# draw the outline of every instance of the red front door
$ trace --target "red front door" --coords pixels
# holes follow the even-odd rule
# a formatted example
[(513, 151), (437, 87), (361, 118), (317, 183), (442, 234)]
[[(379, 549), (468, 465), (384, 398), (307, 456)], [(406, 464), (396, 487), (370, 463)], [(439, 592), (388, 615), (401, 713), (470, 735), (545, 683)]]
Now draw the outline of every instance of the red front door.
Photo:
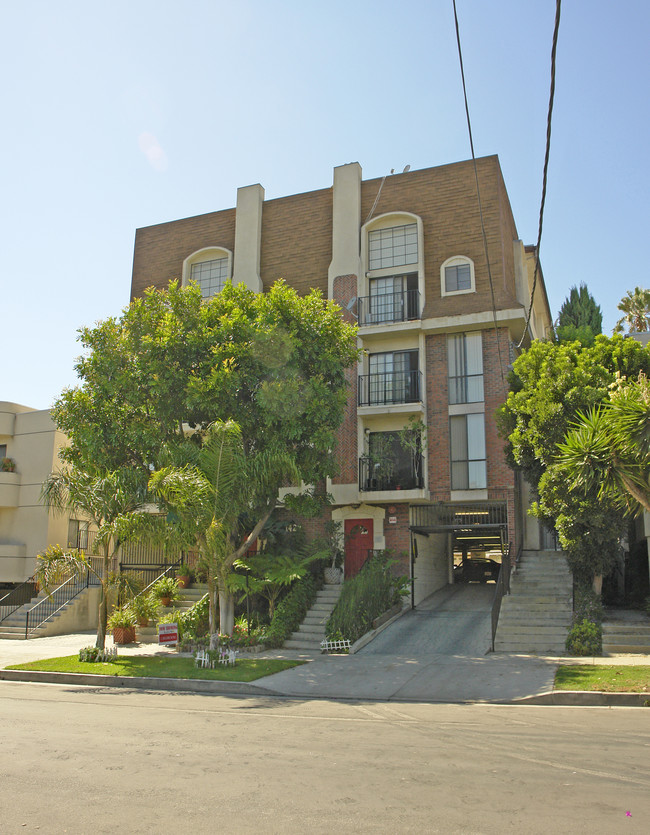
[(345, 551), (345, 579), (355, 576), (361, 568), (368, 556), (368, 551), (373, 549), (373, 519), (346, 519), (344, 523)]

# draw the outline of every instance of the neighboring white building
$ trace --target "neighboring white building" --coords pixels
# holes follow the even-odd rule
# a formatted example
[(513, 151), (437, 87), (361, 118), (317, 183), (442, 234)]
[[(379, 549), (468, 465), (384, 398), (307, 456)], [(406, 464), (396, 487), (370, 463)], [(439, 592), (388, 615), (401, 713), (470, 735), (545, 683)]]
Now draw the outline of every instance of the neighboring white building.
[(49, 410), (37, 410), (10, 402), (0, 401), (0, 459), (3, 463), (0, 473), (0, 584), (23, 582), (34, 573), (37, 555), (49, 545), (58, 543), (65, 545), (67, 541), (69, 518), (65, 515), (55, 515), (48, 511), (40, 501), (42, 483), (59, 465), (58, 453), (66, 441), (65, 435), (56, 428)]

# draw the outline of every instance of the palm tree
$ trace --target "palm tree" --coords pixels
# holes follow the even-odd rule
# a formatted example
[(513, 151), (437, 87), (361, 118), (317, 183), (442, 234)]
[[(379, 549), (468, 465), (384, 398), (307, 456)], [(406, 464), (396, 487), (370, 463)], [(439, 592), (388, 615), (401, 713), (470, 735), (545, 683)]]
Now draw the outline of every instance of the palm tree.
[[(299, 474), (294, 460), (287, 451), (264, 450), (246, 453), (240, 427), (234, 420), (214, 422), (208, 429), (195, 465), (164, 468), (153, 474), (149, 485), (152, 493), (166, 504), (193, 539), (208, 570), (210, 631), (216, 633), (216, 591), (219, 599), (219, 623), (221, 634), (231, 634), (234, 623), (234, 597), (228, 581), (234, 562), (242, 557), (257, 538), (274, 509), (279, 486), (299, 480)], [(249, 533), (243, 533), (241, 520), (244, 515), (256, 519)]]
[(142, 514), (144, 494), (132, 471), (114, 471), (93, 475), (71, 467), (63, 471), (50, 474), (41, 491), (41, 500), (55, 512), (63, 513), (75, 510), (87, 516), (97, 528), (95, 543), (101, 549), (102, 564), (100, 570), (95, 570), (87, 556), (73, 549), (51, 548), (39, 556), (35, 577), (46, 589), (64, 573), (72, 571), (78, 573), (89, 570), (100, 579), (100, 595), (96, 646), (103, 649), (105, 642), (108, 612), (108, 593), (110, 581), (110, 562), (128, 531), (136, 526)]
[(634, 291), (628, 291), (626, 295), (616, 307), (625, 314), (617, 322), (614, 328), (614, 332), (618, 333), (622, 332), (627, 328), (628, 332), (645, 332), (650, 330), (650, 290), (645, 290), (637, 286)]
[(567, 434), (565, 442), (559, 445), (559, 464), (573, 488), (588, 492), (592, 491), (615, 501), (618, 506), (635, 515), (644, 510), (650, 513), (650, 381), (641, 374), (636, 382), (619, 381), (618, 389), (611, 392), (609, 400), (585, 414), (578, 414), (578, 421)]

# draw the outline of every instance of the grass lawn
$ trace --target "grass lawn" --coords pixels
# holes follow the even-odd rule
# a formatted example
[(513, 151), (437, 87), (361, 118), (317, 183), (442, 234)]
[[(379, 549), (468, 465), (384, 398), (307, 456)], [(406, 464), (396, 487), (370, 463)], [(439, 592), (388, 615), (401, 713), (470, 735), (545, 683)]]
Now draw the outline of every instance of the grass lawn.
[(90, 674), (112, 676), (143, 677), (155, 677), (179, 679), (197, 679), (242, 682), (249, 682), (298, 665), (306, 662), (293, 660), (271, 659), (242, 659), (237, 661), (235, 666), (219, 665), (218, 669), (207, 669), (194, 667), (194, 658), (151, 656), (129, 656), (119, 657), (109, 662), (80, 662), (77, 655), (48, 659), (10, 666), (6, 669)]
[(650, 692), (650, 666), (583, 665), (561, 665), (557, 671), (555, 678), (555, 690), (576, 690), (614, 692)]

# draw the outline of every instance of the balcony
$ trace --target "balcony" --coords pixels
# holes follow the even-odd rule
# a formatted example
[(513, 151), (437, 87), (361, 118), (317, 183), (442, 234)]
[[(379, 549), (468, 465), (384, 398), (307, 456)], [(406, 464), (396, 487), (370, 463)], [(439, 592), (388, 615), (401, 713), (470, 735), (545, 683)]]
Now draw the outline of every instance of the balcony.
[(13, 472), (0, 472), (0, 507), (11, 508), (16, 508), (19, 504), (19, 495), (21, 480), (20, 474)]
[(365, 375), (359, 375), (358, 396), (358, 403), (360, 407), (369, 406), (419, 403), (422, 399), (422, 373), (414, 369), (414, 371), (398, 371)]
[(369, 456), (359, 458), (359, 490), (363, 492), (387, 492), (411, 490), (421, 490), (424, 486), (424, 477), (423, 456), (419, 453), (387, 457)]
[(417, 320), (421, 318), (420, 292), (416, 290), (405, 290), (395, 293), (379, 294), (358, 298), (358, 306), (359, 326), (367, 326), (389, 324)]

